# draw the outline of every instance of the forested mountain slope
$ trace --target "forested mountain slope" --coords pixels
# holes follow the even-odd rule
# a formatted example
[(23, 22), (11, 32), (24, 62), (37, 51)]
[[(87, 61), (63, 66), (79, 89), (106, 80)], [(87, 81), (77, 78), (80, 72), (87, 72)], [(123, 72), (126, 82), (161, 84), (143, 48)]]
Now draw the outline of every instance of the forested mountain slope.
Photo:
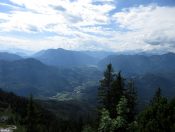
[(153, 73), (157, 73), (170, 71), (174, 71), (175, 69), (175, 54), (173, 53), (166, 53), (168, 54), (158, 55), (153, 55), (149, 56), (141, 55), (112, 55), (105, 58), (98, 63), (98, 66), (103, 69), (104, 69), (107, 64), (112, 63), (115, 70), (116, 69), (117, 71), (121, 71), (120, 70), (124, 73), (129, 74), (138, 74)]
[(61, 49), (60, 48), (58, 49), (50, 49), (41, 51), (35, 54), (33, 57), (48, 65), (56, 66), (62, 68), (68, 68), (84, 66), (95, 65), (97, 63), (98, 59), (82, 52), (78, 51), (74, 51)]
[(57, 92), (64, 91), (73, 91), (75, 87), (77, 87), (83, 85), (84, 83), (91, 82), (99, 80), (101, 74), (97, 69), (93, 68), (87, 68), (83, 69), (79, 68), (71, 69), (60, 69), (50, 66), (48, 66), (35, 59), (30, 58), (28, 59), (23, 59), (11, 62), (5, 61), (0, 61), (0, 87), (4, 89), (5, 90), (12, 91), (20, 95), (27, 95), (31, 93), (36, 94), (34, 95), (40, 96), (38, 95), (52, 96), (57, 94)]

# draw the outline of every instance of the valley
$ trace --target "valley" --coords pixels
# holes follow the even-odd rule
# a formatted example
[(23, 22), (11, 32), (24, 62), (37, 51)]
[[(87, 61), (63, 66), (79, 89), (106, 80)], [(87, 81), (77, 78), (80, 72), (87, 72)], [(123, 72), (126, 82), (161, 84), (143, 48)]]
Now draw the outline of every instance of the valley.
[[(21, 101), (28, 101), (24, 98), (28, 98), (32, 94), (36, 103), (40, 106), (37, 107), (52, 114), (57, 117), (53, 120), (63, 123), (60, 127), (66, 130), (65, 123), (70, 127), (74, 127), (75, 131), (82, 128), (75, 128), (76, 125), (80, 125), (81, 119), (85, 125), (90, 121), (93, 125), (97, 118), (98, 96), (100, 82), (103, 78), (104, 70), (109, 63), (113, 65), (114, 73), (122, 72), (127, 82), (133, 81), (137, 92), (137, 109), (140, 111), (144, 109), (154, 95), (157, 88), (161, 88), (164, 96), (171, 100), (174, 96), (175, 90), (175, 62), (175, 53), (170, 53), (159, 55), (120, 55), (112, 53), (112, 56), (108, 53), (104, 56), (106, 52), (98, 53), (96, 55), (93, 51), (93, 56), (87, 52), (72, 51), (61, 49), (50, 49), (47, 51), (41, 51), (33, 55), (24, 58), (14, 54), (4, 52), (0, 54), (0, 87), (3, 91), (15, 93), (6, 93), (11, 98), (8, 94), (12, 94), (15, 98), (19, 98), (15, 95), (22, 96)], [(13, 101), (9, 102), (5, 102), (5, 110), (9, 104), (11, 106)], [(18, 126), (22, 132), (23, 126)], [(25, 104), (22, 109), (26, 111)], [(49, 115), (48, 114), (49, 118), (54, 118)], [(104, 58), (100, 58), (102, 54)], [(12, 110), (16, 113), (16, 109)], [(23, 116), (21, 112), (19, 116)]]

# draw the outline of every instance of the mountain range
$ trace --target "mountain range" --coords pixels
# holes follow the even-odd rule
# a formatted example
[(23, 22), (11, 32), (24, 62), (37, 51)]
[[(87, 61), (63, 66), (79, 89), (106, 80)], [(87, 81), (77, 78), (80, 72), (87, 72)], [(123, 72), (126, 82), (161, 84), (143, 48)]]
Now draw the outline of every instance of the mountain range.
[(157, 72), (156, 73), (168, 71), (172, 71), (175, 70), (175, 54), (173, 53), (166, 53), (168, 54), (158, 55), (153, 55), (149, 56), (141, 55), (112, 55), (105, 58), (101, 60), (98, 64), (99, 67), (103, 69), (105, 68), (107, 64), (112, 63), (115, 70), (116, 69), (117, 71), (121, 71), (120, 70), (125, 73), (130, 74), (138, 74), (153, 73)]
[(27, 58), (20, 57), (19, 55), (8, 53), (0, 52), (0, 88), (8, 91), (12, 91), (20, 95), (27, 96), (32, 93), (39, 98), (49, 98), (61, 100), (72, 100), (70, 99), (86, 100), (92, 102), (97, 94), (97, 89), (99, 85), (99, 81), (103, 76), (103, 72), (107, 64), (112, 63), (114, 70), (118, 72), (121, 71), (124, 76), (128, 79), (133, 79), (134, 81), (141, 100), (146, 102), (149, 98), (153, 96), (152, 93), (159, 87), (163, 88), (162, 89), (165, 96), (172, 97), (175, 92), (175, 53), (168, 53), (160, 55), (147, 55), (142, 54), (130, 55), (124, 55), (111, 52), (104, 52), (76, 51), (72, 51), (61, 49), (51, 49), (47, 50), (41, 51)]
[(37, 53), (36, 53), (33, 57), (48, 65), (57, 66), (55, 67), (65, 68), (78, 67), (83, 66), (96, 65), (98, 61), (98, 59), (83, 52), (77, 51), (73, 51), (65, 50), (60, 48), (58, 49), (54, 49), (44, 50)]
[(0, 52), (0, 60), (13, 61), (22, 59), (22, 57), (18, 55), (12, 53), (4, 52)]
[(82, 68), (61, 69), (56, 67), (47, 65), (33, 58), (26, 58), (28, 59), (23, 59), (11, 61), (5, 60), (0, 60), (0, 87), (8, 91), (12, 91), (20, 95), (26, 96), (32, 93), (37, 96), (53, 96), (57, 94), (58, 92), (62, 91), (66, 91), (70, 92), (74, 90), (75, 88), (79, 86), (79, 87), (85, 83), (92, 83), (97, 82), (100, 78), (101, 74), (96, 68), (92, 67), (88, 67), (84, 69)]

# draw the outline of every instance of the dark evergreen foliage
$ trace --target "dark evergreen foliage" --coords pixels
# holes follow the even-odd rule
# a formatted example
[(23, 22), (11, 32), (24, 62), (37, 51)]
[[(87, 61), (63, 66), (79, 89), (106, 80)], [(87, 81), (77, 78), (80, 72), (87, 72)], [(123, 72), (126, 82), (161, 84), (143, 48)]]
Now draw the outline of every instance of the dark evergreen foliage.
[(109, 113), (110, 111), (110, 117), (112, 118), (116, 118), (117, 115), (116, 106), (118, 103), (120, 99), (124, 94), (125, 90), (124, 78), (122, 77), (120, 71), (116, 76), (115, 74), (115, 78), (113, 82), (112, 83), (112, 87), (109, 93), (110, 93), (110, 100), (109, 105), (110, 103)]
[(110, 101), (111, 103), (110, 99), (111, 99), (110, 95), (111, 87), (114, 77), (113, 68), (112, 69), (112, 64), (108, 64), (110, 65), (107, 65), (107, 68), (105, 72), (104, 73), (104, 78), (100, 81), (100, 85), (101, 84), (99, 88), (98, 96), (99, 102), (98, 100), (100, 108), (104, 108), (109, 109), (111, 107), (110, 104), (111, 106)]
[(37, 117), (35, 110), (35, 108), (32, 95), (30, 95), (30, 97), (27, 110), (26, 125), (26, 131), (29, 132), (37, 132), (35, 125), (39, 122), (36, 122), (36, 115)]
[(137, 128), (138, 131), (145, 132), (174, 132), (175, 130), (175, 110), (175, 104), (171, 102), (173, 102), (173, 100), (169, 102), (168, 101), (166, 98), (161, 95), (161, 91), (159, 87), (158, 89), (155, 94), (155, 95), (151, 101), (149, 106), (148, 106), (139, 114), (137, 122), (138, 123)]
[[(105, 101), (99, 102), (105, 107), (101, 108), (101, 113), (99, 123), (99, 131), (103, 132), (103, 130), (112, 131), (110, 132), (117, 131), (126, 131), (129, 126), (129, 125), (134, 119), (136, 111), (135, 107), (136, 103), (136, 94), (133, 82), (126, 83), (126, 81), (122, 76), (120, 71), (118, 74), (114, 74), (112, 68), (112, 64), (109, 64), (107, 67), (106, 71), (104, 73), (104, 78), (101, 82), (100, 86), (99, 91), (104, 96), (100, 96), (98, 97), (102, 100), (107, 100)], [(106, 122), (111, 125), (106, 127), (105, 123)]]
[[(9, 124), (16, 125), (19, 127), (17, 128), (23, 127), (23, 129), (19, 132), (80, 132), (83, 130), (83, 126), (88, 123), (89, 125), (94, 124), (93, 118), (92, 120), (90, 116), (90, 114), (88, 118), (86, 116), (84, 117), (81, 115), (75, 115), (73, 109), (68, 109), (74, 118), (71, 118), (67, 115), (62, 115), (65, 116), (65, 119), (61, 118), (56, 114), (61, 114), (55, 112), (55, 111), (60, 108), (54, 108), (54, 104), (52, 104), (52, 108), (51, 111), (47, 110), (48, 106), (46, 105), (40, 105), (42, 104), (42, 100), (38, 101), (35, 100), (31, 97), (28, 99), (22, 97), (16, 96), (16, 95), (12, 93), (8, 93), (1, 90), (0, 91), (0, 112), (4, 112), (10, 105), (11, 107), (11, 112), (14, 116), (14, 118), (5, 123)], [(63, 107), (63, 103), (62, 105), (61, 103), (60, 107)], [(49, 101), (46, 103), (50, 103)], [(65, 105), (64, 107), (66, 107), (66, 103)], [(70, 108), (72, 107), (74, 106), (70, 106)]]
[(143, 110), (139, 112), (136, 108), (137, 102), (137, 94), (133, 80), (129, 80), (124, 78), (119, 71), (118, 75), (114, 71), (110, 63), (104, 73), (104, 78), (100, 82), (100, 86), (98, 90), (99, 116), (97, 121), (97, 113), (94, 106), (88, 104), (82, 101), (67, 101), (45, 100), (35, 100), (31, 95), (29, 99), (22, 97), (18, 96), (12, 93), (5, 92), (0, 89), (0, 114), (8, 116), (8, 120), (3, 123), (6, 124), (15, 125), (18, 127), (18, 131), (23, 132), (98, 132), (96, 131), (103, 132), (175, 132), (175, 99), (169, 100), (163, 96), (160, 88), (158, 88), (150, 102)]

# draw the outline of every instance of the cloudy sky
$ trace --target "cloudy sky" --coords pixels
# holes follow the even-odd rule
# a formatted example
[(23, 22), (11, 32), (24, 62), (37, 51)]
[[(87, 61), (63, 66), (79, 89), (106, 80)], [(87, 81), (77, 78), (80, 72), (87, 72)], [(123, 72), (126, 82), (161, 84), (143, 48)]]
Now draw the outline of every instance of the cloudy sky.
[(17, 48), (36, 51), (43, 49), (54, 48), (62, 48), (74, 50), (94, 50), (117, 51), (152, 51), (175, 52), (175, 0), (0, 0), (0, 50), (9, 48), (13, 49)]

